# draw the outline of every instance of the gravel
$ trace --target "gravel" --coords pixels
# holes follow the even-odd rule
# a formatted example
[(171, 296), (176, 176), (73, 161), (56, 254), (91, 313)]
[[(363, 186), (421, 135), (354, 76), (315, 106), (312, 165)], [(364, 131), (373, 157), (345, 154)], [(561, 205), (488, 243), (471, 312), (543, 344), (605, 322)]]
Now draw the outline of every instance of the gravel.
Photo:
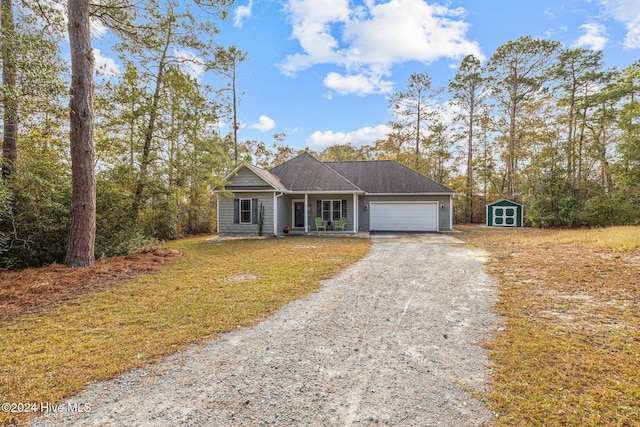
[(47, 413), (31, 422), (33, 426), (71, 425), (84, 426), (479, 426), (491, 421), (493, 415), (470, 393), (487, 391), (488, 384), (488, 356), (479, 343), (488, 338), (499, 320), (491, 308), (496, 294), (494, 281), (483, 272), (483, 253), (464, 246), (461, 241), (444, 234), (405, 235), (373, 235), (371, 254), (335, 278), (324, 282), (320, 290), (308, 297), (291, 303), (263, 322), (222, 335), (202, 345), (191, 346), (147, 368), (130, 371), (115, 380), (93, 384), (64, 405), (91, 411)]

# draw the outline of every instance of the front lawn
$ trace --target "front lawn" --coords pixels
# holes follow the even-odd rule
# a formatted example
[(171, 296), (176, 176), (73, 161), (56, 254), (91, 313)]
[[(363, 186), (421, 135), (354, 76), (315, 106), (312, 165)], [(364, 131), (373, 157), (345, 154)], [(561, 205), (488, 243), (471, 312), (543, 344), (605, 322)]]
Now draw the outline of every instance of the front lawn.
[(487, 271), (499, 280), (499, 298), (496, 305), (497, 312), (504, 317), (503, 328), (488, 345), (492, 361), (492, 390), (485, 397), (490, 408), (498, 414), (496, 424), (500, 426), (639, 426), (640, 407), (640, 227), (620, 227), (590, 230), (549, 230), (490, 228), (474, 226), (457, 226), (463, 233), (457, 237), (490, 253)]
[[(0, 323), (0, 401), (12, 403), (35, 402), (55, 402), (77, 393), (86, 385), (95, 381), (113, 378), (130, 369), (146, 365), (187, 345), (262, 319), (294, 299), (304, 297), (319, 287), (321, 280), (329, 278), (366, 255), (369, 250), (369, 240), (357, 238), (324, 238), (291, 237), (282, 239), (220, 241), (200, 238), (172, 242), (169, 246), (183, 252), (183, 256), (157, 273), (130, 280), (121, 280), (44, 308), (38, 312), (16, 317)], [(0, 425), (29, 418), (22, 414), (0, 412)]]

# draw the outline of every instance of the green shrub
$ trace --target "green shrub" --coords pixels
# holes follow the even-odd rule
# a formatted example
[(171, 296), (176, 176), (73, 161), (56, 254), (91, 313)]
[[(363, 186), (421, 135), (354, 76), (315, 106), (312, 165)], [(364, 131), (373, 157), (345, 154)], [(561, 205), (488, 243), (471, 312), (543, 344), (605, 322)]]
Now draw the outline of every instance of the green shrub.
[(135, 177), (132, 171), (127, 167), (117, 167), (111, 170), (102, 172), (97, 176), (97, 206), (95, 254), (97, 258), (110, 256), (127, 255), (145, 250), (157, 243), (157, 239), (146, 234), (143, 225), (137, 222), (131, 211), (132, 200), (131, 191)]
[(591, 198), (585, 202), (584, 207), (580, 215), (579, 221), (581, 225), (591, 227), (598, 226), (602, 227), (620, 225), (636, 225), (640, 224), (640, 195), (636, 194), (631, 194), (618, 192), (602, 194)]

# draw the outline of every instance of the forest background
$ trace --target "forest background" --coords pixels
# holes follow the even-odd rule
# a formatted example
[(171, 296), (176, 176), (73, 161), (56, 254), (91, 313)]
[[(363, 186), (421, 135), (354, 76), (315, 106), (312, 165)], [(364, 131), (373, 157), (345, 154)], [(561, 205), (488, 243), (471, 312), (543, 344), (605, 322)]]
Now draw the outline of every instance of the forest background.
[[(393, 115), (388, 136), (370, 145), (335, 145), (313, 154), (324, 161), (394, 159), (456, 190), (456, 222), (481, 222), (485, 203), (505, 197), (525, 204), (527, 224), (538, 227), (589, 227), (640, 223), (640, 60), (621, 69), (604, 67), (601, 51), (563, 47), (559, 42), (525, 36), (502, 44), (484, 64), (472, 55), (466, 56), (447, 87), (434, 87), (427, 72), (412, 74), (404, 89), (387, 97)], [(93, 79), (96, 213), (95, 257), (134, 253), (163, 240), (216, 231), (216, 189), (239, 162), (250, 162), (267, 169), (297, 155), (283, 133), (275, 134), (272, 141), (237, 140), (237, 111), (241, 94), (236, 89), (236, 71), (252, 53), (216, 44), (217, 22), (226, 17), (231, 2), (223, 0), (185, 4), (156, 0), (134, 3), (124, 0), (105, 0), (92, 6), (91, 16), (113, 30), (121, 42), (115, 47), (125, 71), (116, 79)], [(0, 191), (0, 265), (10, 269), (65, 261), (72, 219), (72, 172), (69, 114), (70, 65), (63, 60), (67, 11), (57, 2), (2, 0), (2, 31), (0, 37), (2, 62), (3, 164)], [(218, 87), (205, 85), (186, 70), (195, 64), (218, 76)], [(219, 121), (234, 123), (229, 134), (220, 134)], [(459, 114), (453, 118), (442, 105), (452, 105)], [(175, 55), (183, 49), (198, 53), (193, 56)]]

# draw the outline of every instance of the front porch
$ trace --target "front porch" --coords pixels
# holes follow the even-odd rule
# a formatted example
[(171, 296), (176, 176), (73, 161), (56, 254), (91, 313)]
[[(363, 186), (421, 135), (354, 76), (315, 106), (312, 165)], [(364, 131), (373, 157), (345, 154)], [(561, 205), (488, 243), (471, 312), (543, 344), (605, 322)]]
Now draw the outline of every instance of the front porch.
[[(286, 235), (330, 235), (357, 234), (359, 225), (358, 216), (358, 194), (353, 192), (343, 193), (318, 193), (307, 192), (303, 193), (285, 194), (279, 197), (278, 210), (278, 223), (277, 235), (285, 235), (285, 229), (289, 230)], [(343, 216), (347, 219), (344, 231), (333, 229)], [(327, 230), (316, 230), (316, 218), (320, 218)]]
[(367, 238), (371, 237), (368, 231), (360, 231), (356, 232), (352, 231), (336, 231), (332, 230), (328, 231), (319, 231), (313, 230), (305, 233), (303, 229), (295, 229), (280, 235), (278, 237), (310, 236), (317, 237), (348, 237)]

